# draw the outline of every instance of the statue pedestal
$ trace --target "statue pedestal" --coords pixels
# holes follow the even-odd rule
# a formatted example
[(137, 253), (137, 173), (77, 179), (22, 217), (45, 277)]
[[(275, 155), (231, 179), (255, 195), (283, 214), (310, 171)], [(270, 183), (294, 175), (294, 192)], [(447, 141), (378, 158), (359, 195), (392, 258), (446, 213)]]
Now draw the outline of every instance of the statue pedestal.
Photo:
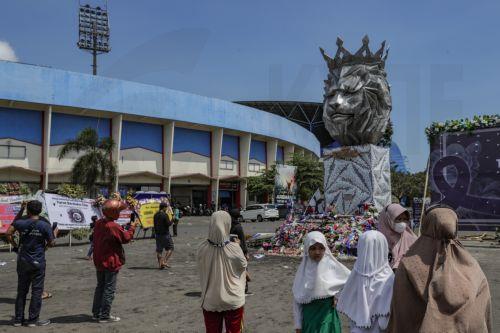
[(390, 160), (389, 153), (390, 149), (369, 144), (367, 145), (349, 146), (326, 150), (323, 155), (324, 161), (324, 191), (326, 204), (335, 205), (336, 211), (340, 214), (344, 214), (348, 215), (352, 214), (358, 209), (358, 205), (368, 202), (374, 203), (376, 209), (380, 211), (387, 205), (391, 203)]

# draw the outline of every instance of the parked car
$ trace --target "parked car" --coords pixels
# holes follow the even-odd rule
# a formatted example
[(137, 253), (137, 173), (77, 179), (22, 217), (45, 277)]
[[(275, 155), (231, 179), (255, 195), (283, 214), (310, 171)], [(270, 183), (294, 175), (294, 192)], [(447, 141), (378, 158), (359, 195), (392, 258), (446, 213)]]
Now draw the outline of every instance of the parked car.
[(274, 204), (256, 204), (252, 205), (246, 207), (246, 209), (240, 211), (241, 216), (241, 220), (257, 221), (261, 222), (266, 219), (275, 220), (279, 218), (279, 213)]

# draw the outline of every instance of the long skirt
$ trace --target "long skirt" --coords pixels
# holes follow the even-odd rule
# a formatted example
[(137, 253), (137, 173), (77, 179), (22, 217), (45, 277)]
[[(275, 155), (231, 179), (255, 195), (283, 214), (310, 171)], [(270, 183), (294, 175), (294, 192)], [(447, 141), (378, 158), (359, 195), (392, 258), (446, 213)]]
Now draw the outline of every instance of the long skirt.
[(341, 333), (341, 324), (339, 316), (335, 308), (332, 307), (333, 302), (333, 298), (328, 298), (322, 299), (315, 300), (310, 303), (302, 305), (302, 312), (303, 316), (302, 323), (302, 333)]

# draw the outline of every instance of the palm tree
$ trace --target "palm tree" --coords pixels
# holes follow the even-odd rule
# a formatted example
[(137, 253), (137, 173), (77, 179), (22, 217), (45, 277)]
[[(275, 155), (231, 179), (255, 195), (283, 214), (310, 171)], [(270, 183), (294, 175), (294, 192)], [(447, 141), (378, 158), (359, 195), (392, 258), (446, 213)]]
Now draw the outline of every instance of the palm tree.
[(94, 128), (85, 128), (77, 135), (76, 139), (67, 141), (58, 153), (59, 160), (63, 159), (67, 155), (72, 152), (83, 153), (76, 161), (73, 166), (71, 175), (72, 183), (83, 185), (86, 189), (89, 196), (96, 196), (96, 182), (101, 181), (107, 185), (111, 193), (114, 187), (116, 180), (116, 166), (110, 157), (115, 146), (114, 141), (110, 138), (103, 138), (99, 139), (98, 134)]

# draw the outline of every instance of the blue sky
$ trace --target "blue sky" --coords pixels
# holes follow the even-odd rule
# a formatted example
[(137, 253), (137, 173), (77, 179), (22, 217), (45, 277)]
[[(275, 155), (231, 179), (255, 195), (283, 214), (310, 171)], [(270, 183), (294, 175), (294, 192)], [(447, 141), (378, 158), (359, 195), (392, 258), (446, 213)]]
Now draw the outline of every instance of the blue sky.
[[(500, 28), (500, 2), (496, 1), (301, 1), (295, 0), (211, 1), (109, 0), (112, 52), (99, 58), (98, 74), (153, 84), (229, 100), (283, 100), (322, 101), (323, 85), (327, 69), (318, 50), (319, 45), (334, 55), (336, 36), (342, 36), (348, 49), (354, 51), (361, 46), (361, 38), (367, 33), (370, 37), (372, 49), (376, 49), (384, 38), (391, 47), (387, 63), (388, 79), (392, 86), (393, 108), (392, 118), (395, 125), (394, 139), (408, 158), (410, 169), (414, 171), (424, 170), (428, 152), (424, 129), (431, 121), (452, 119), (481, 114), (499, 113), (500, 45), (498, 39)], [(76, 48), (78, 0), (12, 0), (2, 2), (2, 19), (0, 23), (0, 41), (7, 41), (13, 48), (20, 61), (80, 72), (91, 72), (91, 56)], [(91, 0), (91, 5), (103, 2)]]

